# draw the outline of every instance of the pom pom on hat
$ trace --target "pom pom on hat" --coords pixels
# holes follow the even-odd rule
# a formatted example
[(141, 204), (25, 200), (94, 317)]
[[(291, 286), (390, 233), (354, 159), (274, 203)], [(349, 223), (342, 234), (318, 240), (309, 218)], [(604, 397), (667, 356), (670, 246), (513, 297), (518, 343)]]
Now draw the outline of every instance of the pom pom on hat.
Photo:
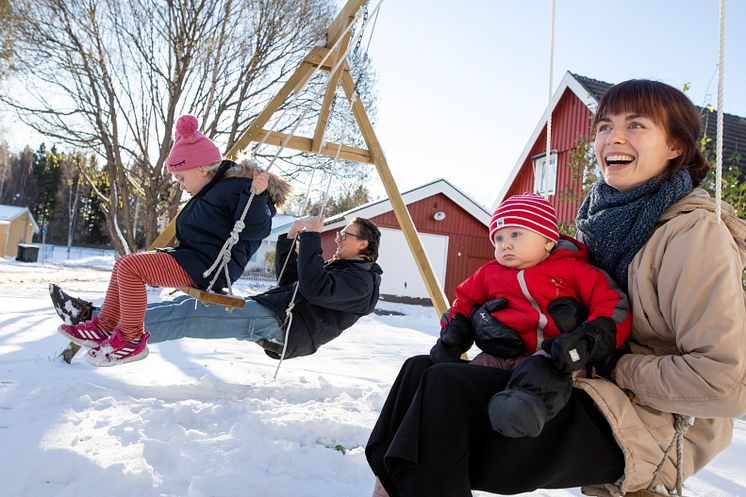
[(490, 242), (494, 245), (494, 234), (497, 230), (507, 227), (518, 227), (530, 230), (552, 241), (557, 242), (559, 237), (556, 211), (549, 201), (540, 196), (533, 193), (523, 193), (525, 194), (511, 196), (500, 204), (492, 216), (489, 227), (489, 234)]
[(217, 163), (222, 160), (222, 156), (216, 144), (201, 133), (198, 128), (199, 124), (197, 119), (191, 115), (181, 115), (176, 123), (174, 133), (174, 144), (166, 161), (168, 171), (172, 173)]
[(180, 138), (184, 138), (192, 135), (197, 130), (199, 125), (197, 120), (195, 116), (189, 115), (183, 115), (178, 118), (175, 128), (175, 140), (179, 140)]

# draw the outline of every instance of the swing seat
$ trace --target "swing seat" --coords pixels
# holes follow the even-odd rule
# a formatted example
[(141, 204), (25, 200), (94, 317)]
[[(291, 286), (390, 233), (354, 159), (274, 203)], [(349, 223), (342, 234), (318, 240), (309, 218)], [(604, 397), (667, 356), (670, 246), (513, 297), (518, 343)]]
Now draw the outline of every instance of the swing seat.
[(210, 292), (193, 287), (180, 287), (178, 290), (189, 295), (197, 299), (204, 304), (215, 304), (222, 305), (229, 308), (243, 308), (245, 304), (245, 300), (239, 296), (222, 294), (214, 292)]

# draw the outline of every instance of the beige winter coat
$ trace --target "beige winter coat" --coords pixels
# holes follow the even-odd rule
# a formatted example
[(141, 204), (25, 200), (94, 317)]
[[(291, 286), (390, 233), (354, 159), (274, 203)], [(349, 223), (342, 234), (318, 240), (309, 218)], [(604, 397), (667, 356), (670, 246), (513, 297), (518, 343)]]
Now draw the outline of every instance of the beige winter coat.
[[(621, 357), (614, 374), (615, 383), (602, 379), (578, 379), (575, 385), (589, 393), (608, 420), (625, 457), (625, 474), (619, 482), (604, 487), (584, 487), (583, 492), (592, 495), (613, 495), (646, 488), (674, 434), (673, 413), (694, 416), (696, 421), (686, 434), (683, 453), (685, 478), (697, 472), (730, 444), (733, 430), (733, 418), (746, 414), (746, 298), (742, 288), (741, 275), (746, 262), (746, 222), (736, 218), (732, 207), (723, 203), (722, 224), (718, 225), (714, 216), (714, 202), (704, 190), (698, 188), (663, 213), (658, 227), (630, 264), (628, 281), (633, 320), (630, 342), (632, 353)], [(675, 449), (665, 465), (659, 481), (670, 491), (676, 486)]]

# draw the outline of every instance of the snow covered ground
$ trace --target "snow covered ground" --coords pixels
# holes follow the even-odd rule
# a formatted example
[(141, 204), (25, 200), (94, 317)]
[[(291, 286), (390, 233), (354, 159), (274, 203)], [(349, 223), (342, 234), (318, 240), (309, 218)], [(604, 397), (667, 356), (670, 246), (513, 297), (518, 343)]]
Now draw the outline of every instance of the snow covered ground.
[[(0, 259), (0, 497), (92, 496), (187, 497), (349, 497), (370, 495), (373, 478), (362, 451), (389, 387), (405, 357), (428, 351), (437, 333), (437, 318), (431, 308), (381, 302), (379, 308), (400, 311), (404, 316), (368, 316), (313, 356), (284, 362), (277, 380), (272, 379), (277, 362), (267, 358), (257, 345), (233, 340), (184, 340), (150, 346), (150, 356), (143, 361), (111, 368), (94, 368), (78, 357), (69, 365), (56, 358), (67, 342), (55, 331), (59, 322), (48, 300), (47, 283), (54, 280), (75, 295), (101, 303), (113, 258), (100, 256), (71, 260), (49, 259), (43, 264)], [(746, 496), (746, 419), (737, 420), (733, 444), (695, 478), (686, 481), (686, 496)], [(562, 496), (581, 495), (578, 489), (563, 491), (540, 491), (530, 495)], [(252, 293), (248, 282), (242, 281), (233, 289), (245, 294)], [(168, 298), (167, 293), (153, 290), (150, 299)]]

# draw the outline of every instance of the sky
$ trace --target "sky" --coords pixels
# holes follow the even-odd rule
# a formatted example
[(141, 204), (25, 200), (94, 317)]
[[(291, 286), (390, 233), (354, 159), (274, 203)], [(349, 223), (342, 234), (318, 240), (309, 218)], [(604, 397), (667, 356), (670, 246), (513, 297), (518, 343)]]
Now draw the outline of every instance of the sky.
[[(548, 97), (551, 0), (427, 0), (387, 0), (382, 3), (369, 48), (378, 80), (378, 110), (374, 127), (400, 191), (405, 191), (443, 177), (488, 209), (509, 175), (546, 107)], [(557, 0), (554, 68), (553, 77), (555, 90), (566, 71), (611, 83), (633, 78), (658, 79), (679, 88), (689, 84), (688, 94), (695, 104), (717, 103), (718, 0)], [(746, 45), (746, 1), (727, 1), (725, 77), (725, 112), (746, 117), (746, 68), (744, 52)], [(12, 136), (27, 141), (27, 133), (6, 114), (0, 116), (0, 127)], [(370, 185), (375, 198), (384, 194), (383, 187), (374, 175)], [(371, 11), (379, 0), (369, 0)], [(337, 0), (340, 9), (346, 2)]]
[[(379, 80), (378, 113), (374, 126), (399, 189), (404, 191), (443, 177), (489, 209), (548, 105), (551, 0), (467, 0), (460, 2), (441, 0), (387, 0), (382, 3), (369, 50)], [(612, 1), (586, 0), (556, 0), (554, 90), (567, 71), (611, 83), (639, 77), (659, 80), (680, 88), (687, 82), (690, 87), (687, 93), (695, 104), (717, 103), (717, 77), (719, 6), (717, 0), (638, 0)], [(746, 29), (746, 1), (727, 1), (724, 111), (746, 117)], [(372, 9), (379, 2), (371, 0)]]
[[(368, 315), (313, 355), (284, 361), (276, 380), (272, 379), (277, 364), (253, 343), (229, 339), (217, 340), (185, 339), (150, 345), (150, 354), (145, 360), (109, 368), (90, 367), (80, 352), (69, 366), (56, 357), (68, 342), (55, 331), (60, 322), (48, 298), (47, 283), (54, 280), (74, 295), (102, 304), (114, 257), (75, 251), (76, 257), (66, 260), (63, 246), (42, 263), (24, 263), (0, 257), (0, 442), (5, 449), (0, 456), (0, 497), (18, 497), (244, 497), (248, 495), (280, 497), (346, 497), (371, 495), (374, 477), (364, 457), (364, 447), (401, 363), (409, 356), (428, 351), (438, 335), (437, 317), (429, 307), (379, 301), (377, 307), (400, 315)], [(746, 473), (742, 470), (746, 449), (746, 418), (736, 419), (733, 443), (695, 476), (685, 481), (684, 494), (691, 497), (746, 496)], [(576, 489), (539, 491), (519, 495), (537, 497), (580, 497), (582, 492)], [(169, 289), (149, 289), (149, 301), (168, 298)], [(242, 279), (233, 288), (240, 294), (255, 291)], [(488, 497), (494, 495), (475, 491), (473, 497)]]

